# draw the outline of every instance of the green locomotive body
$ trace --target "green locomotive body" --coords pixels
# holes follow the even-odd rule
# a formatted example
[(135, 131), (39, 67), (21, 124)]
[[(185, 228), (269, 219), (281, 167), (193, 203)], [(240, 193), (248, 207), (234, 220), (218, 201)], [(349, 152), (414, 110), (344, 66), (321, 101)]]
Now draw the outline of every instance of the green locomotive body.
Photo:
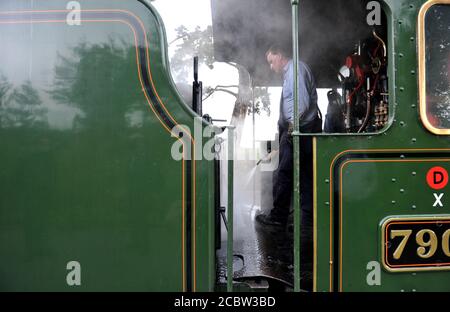
[[(233, 274), (232, 258), (233, 236), (228, 234), (228, 266), (218, 260), (216, 239), (221, 229), (217, 180), (226, 173), (217, 169), (215, 160), (202, 156), (215, 136), (207, 120), (202, 120), (198, 132), (198, 116), (180, 95), (171, 76), (166, 35), (162, 19), (148, 0), (112, 1), (108, 0), (46, 1), (3, 1), (0, 5), (0, 140), (2, 144), (0, 178), (2, 193), (0, 204), (0, 291), (205, 291), (224, 290), (227, 282), (220, 279), (218, 270)], [(430, 15), (439, 13), (444, 23), (450, 20), (450, 1), (388, 0), (381, 3), (386, 19), (386, 73), (388, 77), (389, 117), (383, 128), (359, 133), (322, 133), (314, 136), (314, 291), (449, 291), (450, 265), (450, 215), (444, 174), (450, 169), (450, 129), (444, 113), (434, 120), (429, 113), (430, 100), (427, 68), (439, 56), (426, 41), (432, 35), (443, 34), (442, 45), (450, 45), (447, 31), (428, 30)], [(248, 279), (228, 279), (228, 290), (252, 290)], [(298, 260), (295, 255), (292, 287), (299, 291)], [(294, 255), (302, 251), (296, 238), (291, 249)], [(173, 159), (174, 147), (184, 155), (181, 159)], [(298, 27), (294, 19), (293, 33), (298, 36)], [(232, 204), (226, 211), (231, 218)], [(295, 11), (298, 1), (291, 1)], [(225, 190), (233, 180), (230, 175)], [(232, 232), (233, 217), (228, 222)], [(298, 231), (297, 219), (294, 234)]]

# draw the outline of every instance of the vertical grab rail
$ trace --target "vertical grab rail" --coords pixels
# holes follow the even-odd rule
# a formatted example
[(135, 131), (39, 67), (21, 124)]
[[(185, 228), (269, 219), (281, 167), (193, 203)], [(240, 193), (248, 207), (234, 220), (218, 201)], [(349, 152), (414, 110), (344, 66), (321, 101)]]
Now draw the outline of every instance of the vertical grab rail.
[(228, 132), (228, 199), (227, 216), (228, 222), (227, 243), (227, 292), (232, 292), (233, 290), (233, 230), (233, 203), (234, 197), (233, 195), (234, 183), (233, 179), (234, 171), (234, 126), (227, 126)]
[(294, 76), (294, 130), (293, 134), (294, 154), (294, 181), (293, 186), (294, 190), (294, 291), (299, 293), (300, 289), (300, 222), (301, 218), (300, 203), (300, 186), (299, 182), (300, 168), (300, 161), (299, 128), (299, 104), (298, 81), (298, 68), (299, 46), (298, 27), (299, 29), (298, 12), (299, 0), (291, 0), (292, 10), (292, 33)]

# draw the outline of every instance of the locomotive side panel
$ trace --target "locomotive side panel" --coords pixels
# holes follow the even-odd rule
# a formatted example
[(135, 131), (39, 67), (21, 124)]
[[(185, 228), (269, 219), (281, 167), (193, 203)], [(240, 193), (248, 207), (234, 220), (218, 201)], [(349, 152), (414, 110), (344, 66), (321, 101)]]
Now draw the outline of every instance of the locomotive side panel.
[[(171, 156), (171, 148), (177, 140), (169, 133), (174, 125), (192, 123), (192, 117), (173, 88), (166, 70), (164, 41), (160, 22), (143, 3), (136, 1), (79, 1), (82, 9), (61, 7), (61, 1), (42, 1), (30, 8), (28, 2), (7, 1), (0, 6), (0, 29), (2, 44), (0, 73), (1, 77), (0, 139), (2, 143), (0, 183), (2, 187), (0, 235), (0, 288), (7, 291), (48, 290), (126, 290), (181, 291), (191, 287), (196, 277), (197, 256), (192, 250), (197, 241), (196, 230), (186, 229), (187, 225), (196, 225), (195, 221), (188, 223), (187, 208), (191, 209), (192, 220), (196, 220), (194, 205), (207, 207), (210, 198), (205, 196), (195, 200), (195, 170), (207, 172), (206, 166), (192, 166), (193, 162), (177, 161)], [(199, 258), (207, 259), (210, 252), (207, 221), (198, 244)], [(212, 264), (200, 266), (199, 272), (210, 274)], [(206, 220), (212, 217), (212, 212), (204, 208), (201, 215)], [(204, 289), (209, 288), (207, 277), (202, 279)], [(206, 177), (200, 188), (210, 187)]]
[[(449, 170), (448, 163), (450, 142), (448, 136), (438, 136), (428, 131), (420, 120), (419, 104), (418, 49), (420, 42), (417, 30), (419, 10), (426, 1), (385, 1), (384, 10), (388, 18), (388, 62), (389, 92), (391, 119), (390, 126), (381, 133), (369, 136), (333, 136), (317, 138), (316, 185), (317, 189), (316, 214), (316, 290), (334, 291), (448, 291), (446, 280), (450, 274), (445, 267), (448, 261), (445, 228), (449, 211), (447, 207), (432, 207), (445, 190), (437, 191), (428, 186), (426, 178), (429, 169), (436, 166)], [(379, 267), (380, 284), (367, 282), (367, 278)], [(402, 241), (406, 244), (405, 249), (399, 248)]]

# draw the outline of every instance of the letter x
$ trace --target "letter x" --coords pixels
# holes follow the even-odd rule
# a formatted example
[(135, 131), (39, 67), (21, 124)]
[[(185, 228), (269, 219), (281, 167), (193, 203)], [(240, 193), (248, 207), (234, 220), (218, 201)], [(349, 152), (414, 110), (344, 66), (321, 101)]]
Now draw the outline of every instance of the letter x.
[(439, 195), (435, 193), (434, 192), (434, 196), (436, 200), (434, 204), (433, 203), (433, 207), (436, 207), (438, 205), (441, 207), (443, 207), (443, 205), (441, 201), (442, 197), (443, 197), (444, 193), (442, 193)]

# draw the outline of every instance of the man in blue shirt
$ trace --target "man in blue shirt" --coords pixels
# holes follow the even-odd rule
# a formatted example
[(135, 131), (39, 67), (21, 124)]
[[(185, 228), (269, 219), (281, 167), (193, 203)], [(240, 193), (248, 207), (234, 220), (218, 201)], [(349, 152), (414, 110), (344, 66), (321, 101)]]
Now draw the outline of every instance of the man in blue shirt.
[[(279, 165), (275, 176), (273, 188), (273, 207), (269, 214), (260, 214), (255, 218), (259, 223), (282, 228), (286, 226), (287, 220), (290, 213), (290, 206), (293, 188), (293, 142), (292, 138), (294, 115), (294, 74), (293, 61), (289, 53), (281, 47), (273, 46), (266, 52), (266, 59), (272, 71), (283, 76), (283, 85), (280, 106), (280, 117), (278, 122), (279, 134)], [(300, 170), (301, 222), (301, 237), (302, 251), (301, 260), (303, 272), (307, 271), (311, 272), (312, 254), (313, 198), (313, 182), (312, 141), (311, 137), (304, 136), (300, 138)], [(314, 133), (322, 131), (322, 122), (317, 103), (317, 95), (315, 82), (310, 68), (300, 60), (299, 65), (298, 79), (299, 101), (299, 119), (300, 133)], [(309, 289), (311, 284), (304, 287)]]
[[(293, 60), (285, 56), (281, 50), (275, 50), (276, 52), (269, 51), (266, 55), (267, 60), (272, 70), (279, 74), (283, 74), (283, 84), (282, 95), (279, 124), (282, 127), (286, 125), (293, 124), (294, 112), (294, 75)], [(299, 91), (299, 122), (300, 128), (313, 124), (318, 116), (317, 97), (315, 82), (310, 69), (305, 63), (299, 61), (299, 75), (298, 79)]]

